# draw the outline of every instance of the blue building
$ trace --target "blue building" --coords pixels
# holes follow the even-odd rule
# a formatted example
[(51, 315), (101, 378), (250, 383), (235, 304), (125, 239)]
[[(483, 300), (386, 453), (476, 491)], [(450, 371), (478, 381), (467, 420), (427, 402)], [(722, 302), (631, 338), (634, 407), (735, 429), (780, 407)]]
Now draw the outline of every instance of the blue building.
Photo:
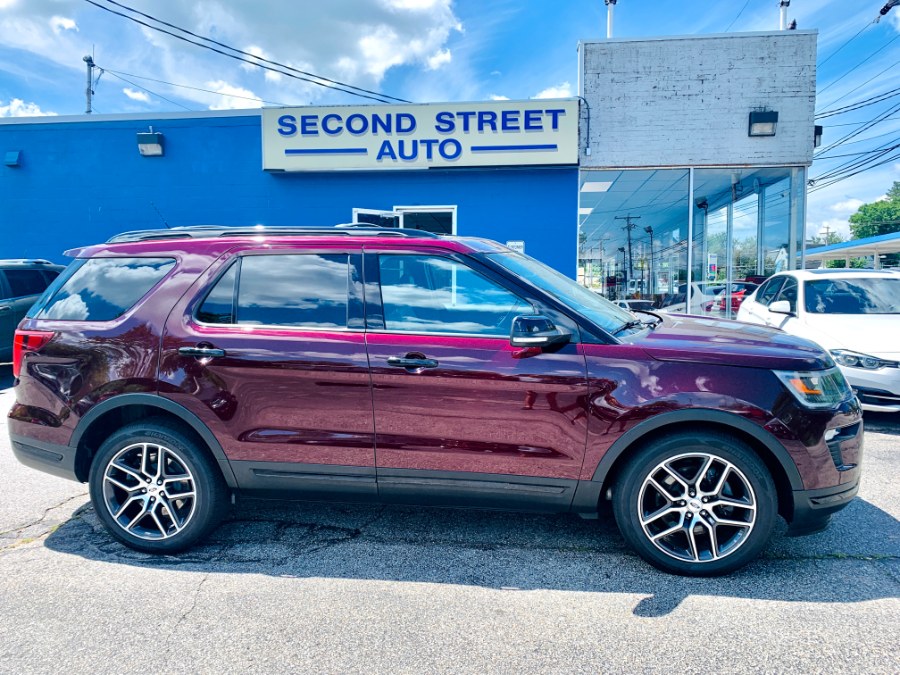
[(203, 224), (321, 226), (358, 221), (515, 242), (531, 254), (574, 277), (576, 270), (578, 189), (578, 106), (574, 100), (459, 104), (280, 109), (176, 114), (20, 118), (0, 120), (0, 150), (6, 162), (0, 169), (0, 258), (36, 257), (64, 262), (64, 250), (100, 241), (124, 230)]

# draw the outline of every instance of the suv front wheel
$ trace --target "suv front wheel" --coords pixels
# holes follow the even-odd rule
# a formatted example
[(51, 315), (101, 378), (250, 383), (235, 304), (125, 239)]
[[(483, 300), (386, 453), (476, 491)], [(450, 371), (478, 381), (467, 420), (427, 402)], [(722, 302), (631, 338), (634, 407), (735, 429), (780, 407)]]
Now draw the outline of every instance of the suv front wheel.
[(114, 537), (131, 548), (150, 553), (172, 553), (186, 549), (210, 533), (220, 521), (228, 507), (228, 490), (220, 473), (208, 455), (178, 429), (161, 419), (127, 425), (111, 435), (102, 445), (92, 463), (89, 479), (91, 500), (99, 518)]
[(689, 576), (714, 576), (728, 573), (742, 567), (760, 554), (771, 536), (777, 511), (777, 498), (774, 483), (764, 463), (746, 444), (728, 435), (710, 432), (673, 434), (653, 441), (629, 461), (620, 475), (613, 499), (614, 514), (622, 535), (641, 557), (661, 570)]

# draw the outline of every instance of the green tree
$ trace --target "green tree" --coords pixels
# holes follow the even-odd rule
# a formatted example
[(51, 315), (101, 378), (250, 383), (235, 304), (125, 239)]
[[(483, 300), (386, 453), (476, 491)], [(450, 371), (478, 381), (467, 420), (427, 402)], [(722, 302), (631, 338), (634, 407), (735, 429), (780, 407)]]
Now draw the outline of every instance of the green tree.
[(887, 192), (886, 199), (862, 205), (849, 219), (852, 238), (858, 239), (900, 231), (900, 181), (895, 181), (892, 186)]

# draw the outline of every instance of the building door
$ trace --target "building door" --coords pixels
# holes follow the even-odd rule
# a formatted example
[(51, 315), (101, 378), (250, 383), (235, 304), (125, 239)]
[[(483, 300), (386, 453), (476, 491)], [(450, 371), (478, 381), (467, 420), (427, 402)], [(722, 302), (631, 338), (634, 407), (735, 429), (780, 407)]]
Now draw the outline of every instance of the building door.
[(363, 208), (352, 208), (353, 223), (369, 224), (383, 227), (416, 229), (431, 232), (436, 234), (453, 236), (457, 234), (457, 206), (439, 206), (419, 205), (417, 206), (395, 206), (392, 211)]
[(357, 208), (353, 208), (352, 213), (352, 222), (354, 223), (374, 225), (379, 227), (398, 228), (402, 228), (403, 214), (392, 211), (388, 211), (373, 209)]
[(386, 253), (366, 257), (367, 290), (372, 276), (380, 277), (380, 297), (367, 292), (367, 345), (372, 375), (376, 438), (376, 461), (380, 498), (393, 501), (414, 502), (437, 504), (476, 504), (484, 506), (568, 506), (584, 459), (587, 385), (584, 359), (577, 344), (569, 344), (557, 352), (526, 355), (508, 343), (513, 318), (539, 309), (490, 277), (456, 258), (424, 252)]

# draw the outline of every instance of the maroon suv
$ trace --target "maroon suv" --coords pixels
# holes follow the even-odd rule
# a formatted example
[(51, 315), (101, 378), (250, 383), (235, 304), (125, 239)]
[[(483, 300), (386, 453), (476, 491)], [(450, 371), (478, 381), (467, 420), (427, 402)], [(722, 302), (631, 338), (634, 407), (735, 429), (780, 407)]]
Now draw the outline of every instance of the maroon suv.
[(15, 335), (16, 402), (8, 416), (12, 447), (23, 464), (89, 484), (93, 508), (115, 538), (139, 550), (170, 554), (205, 537), (226, 513), (232, 492), (298, 498), (571, 512), (594, 518), (608, 499), (623, 536), (642, 558), (665, 570), (692, 575), (717, 575), (736, 569), (761, 553), (780, 514), (797, 534), (817, 531), (856, 494), (860, 473), (862, 422), (859, 404), (827, 353), (814, 344), (769, 328), (695, 317), (631, 314), (527, 256), (487, 240), (439, 237), (418, 231), (359, 228), (245, 230), (203, 227), (128, 233), (103, 244), (69, 252), (76, 258), (33, 307)]

